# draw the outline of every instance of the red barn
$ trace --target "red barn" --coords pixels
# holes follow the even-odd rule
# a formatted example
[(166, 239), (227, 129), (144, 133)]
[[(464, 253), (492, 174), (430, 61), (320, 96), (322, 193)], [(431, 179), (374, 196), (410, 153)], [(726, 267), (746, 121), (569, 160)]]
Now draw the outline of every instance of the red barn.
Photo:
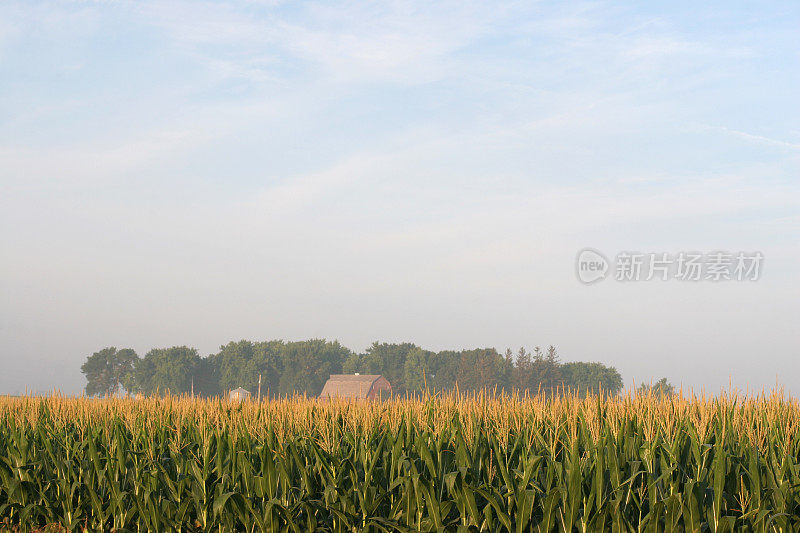
[(330, 379), (326, 382), (320, 395), (321, 398), (365, 399), (376, 399), (389, 396), (392, 391), (391, 385), (387, 379), (380, 375), (352, 374), (354, 375), (342, 374), (330, 375)]

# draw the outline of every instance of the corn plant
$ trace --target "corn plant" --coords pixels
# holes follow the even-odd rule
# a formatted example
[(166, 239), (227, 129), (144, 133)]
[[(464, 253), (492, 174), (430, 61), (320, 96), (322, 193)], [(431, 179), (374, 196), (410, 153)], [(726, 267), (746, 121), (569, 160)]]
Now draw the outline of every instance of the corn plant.
[(614, 397), (451, 395), (366, 401), (322, 401), (301, 397), (242, 403), (182, 397), (119, 399), (0, 397), (0, 524), (7, 529), (26, 531), (46, 527), (72, 531), (376, 531), (632, 532), (711, 531), (800, 531), (800, 405), (783, 395), (744, 397), (733, 393), (716, 397)]

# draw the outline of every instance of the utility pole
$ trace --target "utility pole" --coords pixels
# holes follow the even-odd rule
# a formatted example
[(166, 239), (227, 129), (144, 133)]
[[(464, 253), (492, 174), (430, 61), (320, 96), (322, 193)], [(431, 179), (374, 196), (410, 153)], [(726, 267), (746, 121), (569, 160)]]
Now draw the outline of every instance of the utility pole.
[(262, 376), (263, 375), (259, 374), (258, 385), (258, 389), (257, 398), (260, 403), (261, 392), (261, 388)]
[(191, 383), (191, 396), (194, 397), (194, 377), (192, 374)]

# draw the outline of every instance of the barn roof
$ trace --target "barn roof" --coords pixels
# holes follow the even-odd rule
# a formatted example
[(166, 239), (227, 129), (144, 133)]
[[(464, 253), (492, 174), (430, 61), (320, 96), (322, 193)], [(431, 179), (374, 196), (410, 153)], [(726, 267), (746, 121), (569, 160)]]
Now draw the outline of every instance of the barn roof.
[(333, 374), (325, 384), (320, 395), (321, 398), (333, 397), (348, 398), (366, 398), (375, 382), (383, 376), (379, 375), (359, 374), (354, 375), (348, 374)]

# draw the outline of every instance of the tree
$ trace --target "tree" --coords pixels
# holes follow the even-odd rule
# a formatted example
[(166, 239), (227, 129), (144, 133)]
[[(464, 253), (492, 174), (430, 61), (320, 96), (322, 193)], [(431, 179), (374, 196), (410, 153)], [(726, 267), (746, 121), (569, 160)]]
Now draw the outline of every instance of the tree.
[(564, 387), (568, 390), (576, 392), (581, 396), (589, 394), (595, 394), (601, 391), (606, 394), (617, 395), (623, 386), (623, 381), (621, 376), (615, 368), (606, 366), (598, 362), (571, 362), (561, 365), (561, 370)]
[(88, 395), (100, 394), (106, 396), (119, 392), (121, 388), (130, 393), (135, 390), (134, 369), (138, 357), (134, 350), (128, 348), (119, 350), (114, 347), (107, 347), (91, 355), (81, 367), (81, 372), (86, 375), (87, 382), (85, 390)]
[(513, 384), (514, 364), (514, 357), (511, 349), (507, 348), (504, 356), (503, 369), (502, 386), (504, 390), (510, 392), (514, 388)]
[(463, 391), (495, 390), (503, 373), (504, 358), (493, 348), (467, 350), (461, 351), (456, 379), (459, 389)]
[(405, 362), (404, 369), (404, 383), (407, 392), (414, 393), (420, 393), (425, 391), (430, 388), (429, 383), (430, 376), (428, 366), (428, 359), (431, 353), (419, 348), (415, 348), (408, 352)]
[(540, 393), (553, 394), (561, 387), (562, 381), (561, 368), (556, 349), (551, 345), (545, 354), (537, 345), (531, 354), (524, 349), (520, 348), (512, 376), (513, 388), (519, 392), (536, 394)]
[(219, 395), (222, 391), (219, 385), (219, 374), (212, 358), (210, 357), (203, 358), (201, 357), (194, 372), (193, 385), (194, 394), (207, 397)]
[(218, 387), (220, 391), (224, 391), (242, 387), (256, 395), (260, 375), (262, 379), (262, 390), (264, 394), (278, 392), (281, 369), (280, 358), (284, 343), (278, 340), (254, 343), (246, 340), (236, 341), (220, 347), (220, 352), (210, 357), (218, 375)]
[(530, 353), (526, 351), (524, 347), (520, 347), (514, 367), (512, 371), (512, 377), (511, 384), (513, 390), (523, 393), (533, 388), (535, 393), (538, 388), (538, 380), (536, 383), (534, 378), (532, 361)]
[(202, 375), (201, 360), (196, 349), (185, 346), (178, 346), (174, 347), (150, 350), (145, 356), (137, 362), (135, 372), (137, 389), (147, 395), (158, 393), (163, 394), (183, 394), (191, 391), (195, 376)]
[(362, 373), (364, 354), (358, 354), (354, 352), (349, 356), (347, 358), (343, 364), (343, 373), (348, 374)]
[(461, 354), (456, 351), (448, 350), (435, 353), (431, 353), (428, 358), (428, 370), (430, 377), (428, 384), (430, 389), (434, 391), (452, 390), (455, 386)]
[(405, 377), (405, 364), (408, 354), (419, 347), (411, 343), (405, 343), (395, 344), (374, 342), (367, 350), (361, 360), (361, 373), (376, 374), (381, 374), (391, 383), (394, 394), (406, 392)]
[(320, 393), (324, 384), (331, 374), (341, 373), (343, 362), (351, 356), (352, 352), (337, 342), (329, 342), (323, 339), (313, 339), (307, 341), (287, 343), (281, 347), (280, 358), (282, 372), (279, 379), (278, 392), (283, 395), (290, 395), (298, 393), (316, 396)]
[(263, 395), (278, 395), (280, 377), (282, 372), (281, 353), (285, 346), (284, 342), (280, 340), (258, 342), (254, 346), (254, 371), (252, 375), (254, 379), (252, 392), (257, 392), (256, 372), (261, 377), (262, 383), (261, 389)]
[(561, 365), (555, 347), (551, 345), (548, 347), (547, 352), (543, 354), (537, 346), (534, 351), (534, 359), (532, 364), (534, 380), (538, 383), (537, 390), (546, 394), (555, 394), (562, 386), (563, 380), (561, 370)]
[(654, 384), (641, 384), (637, 390), (637, 396), (646, 396), (651, 394), (657, 396), (671, 396), (675, 394), (675, 387), (668, 381), (666, 377), (663, 377)]
[[(87, 378), (86, 393), (107, 395), (123, 389), (130, 392), (183, 394), (193, 390), (195, 394), (209, 396), (242, 386), (255, 395), (261, 378), (262, 396), (302, 393), (316, 396), (330, 375), (342, 372), (349, 373), (381, 374), (389, 380), (395, 394), (451, 390), (458, 386), (462, 391), (493, 390), (554, 394), (558, 389), (565, 388), (583, 395), (600, 391), (615, 394), (622, 388), (622, 379), (616, 369), (597, 363), (560, 363), (555, 347), (551, 346), (545, 351), (536, 346), (532, 353), (521, 347), (516, 356), (508, 348), (502, 356), (494, 348), (454, 351), (429, 352), (411, 343), (374, 343), (362, 354), (355, 353), (338, 343), (318, 338), (306, 341), (286, 343), (280, 340), (257, 342), (245, 340), (230, 342), (207, 358), (201, 358), (195, 349), (184, 346), (151, 350), (141, 359), (130, 349), (105, 348), (89, 357), (81, 369)], [(674, 394), (674, 387), (663, 379), (653, 386), (641, 386), (640, 393), (652, 390), (660, 394)]]

